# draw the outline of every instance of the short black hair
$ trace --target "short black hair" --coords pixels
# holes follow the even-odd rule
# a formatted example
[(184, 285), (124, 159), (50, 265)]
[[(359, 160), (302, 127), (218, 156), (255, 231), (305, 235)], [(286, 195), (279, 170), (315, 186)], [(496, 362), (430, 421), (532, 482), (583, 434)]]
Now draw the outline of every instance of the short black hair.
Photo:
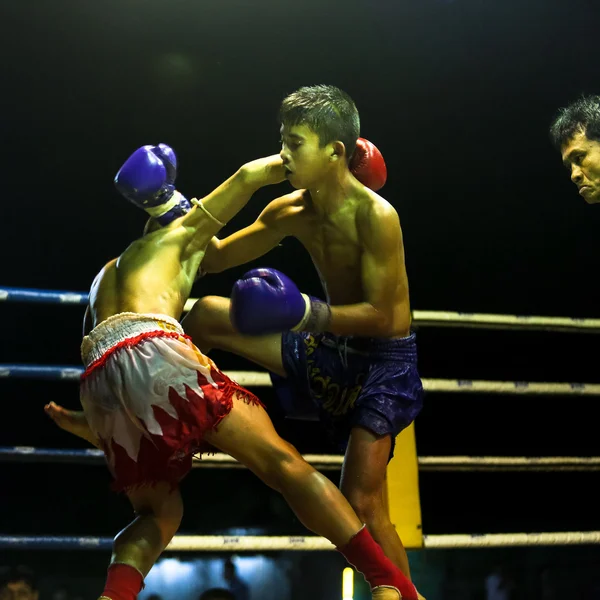
[(349, 161), (355, 149), (357, 139), (360, 134), (360, 120), (358, 111), (354, 102), (347, 93), (332, 85), (315, 85), (302, 87), (290, 94), (282, 101), (279, 112), (279, 123), (285, 126), (306, 125), (318, 135), (321, 147), (333, 141), (340, 141), (345, 145), (346, 157)]
[(224, 588), (212, 588), (203, 592), (199, 598), (199, 600), (236, 600), (234, 594), (230, 591)]
[(21, 581), (25, 581), (33, 591), (37, 591), (37, 579), (34, 572), (31, 568), (24, 565), (18, 565), (16, 566), (8, 566), (0, 568), (0, 589), (5, 588), (10, 583)]
[(583, 133), (588, 139), (600, 141), (600, 95), (585, 95), (565, 107), (560, 108), (550, 128), (550, 137), (554, 146), (559, 150), (579, 132)]

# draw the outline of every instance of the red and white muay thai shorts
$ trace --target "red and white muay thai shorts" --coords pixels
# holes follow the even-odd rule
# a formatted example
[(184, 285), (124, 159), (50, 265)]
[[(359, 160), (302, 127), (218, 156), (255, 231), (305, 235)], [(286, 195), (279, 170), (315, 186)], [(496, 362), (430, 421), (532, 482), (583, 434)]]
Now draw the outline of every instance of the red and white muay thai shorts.
[(222, 373), (212, 361), (197, 349), (176, 320), (166, 315), (155, 314), (119, 313), (98, 324), (81, 343), (81, 356), (86, 369), (81, 380), (80, 399), (91, 429), (101, 442), (114, 481), (112, 487), (116, 491), (164, 482), (175, 485), (191, 470), (192, 454), (215, 450), (203, 438), (207, 431), (215, 429), (219, 422), (231, 411), (234, 394), (250, 403), (261, 404), (255, 396)]

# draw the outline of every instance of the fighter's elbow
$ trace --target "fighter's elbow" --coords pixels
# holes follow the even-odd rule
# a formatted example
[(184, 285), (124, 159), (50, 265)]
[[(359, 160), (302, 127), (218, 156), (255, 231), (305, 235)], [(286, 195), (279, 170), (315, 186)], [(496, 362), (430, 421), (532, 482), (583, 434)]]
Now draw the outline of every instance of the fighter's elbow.
[(389, 337), (394, 335), (394, 328), (393, 315), (388, 315), (386, 312), (376, 309), (376, 315), (373, 324), (373, 337)]
[(217, 237), (213, 237), (207, 248), (202, 261), (202, 270), (206, 273), (218, 273), (225, 270), (225, 266), (221, 250), (221, 242)]
[(201, 268), (202, 272), (206, 274), (210, 274), (219, 273), (225, 270), (218, 262), (205, 259), (202, 261)]

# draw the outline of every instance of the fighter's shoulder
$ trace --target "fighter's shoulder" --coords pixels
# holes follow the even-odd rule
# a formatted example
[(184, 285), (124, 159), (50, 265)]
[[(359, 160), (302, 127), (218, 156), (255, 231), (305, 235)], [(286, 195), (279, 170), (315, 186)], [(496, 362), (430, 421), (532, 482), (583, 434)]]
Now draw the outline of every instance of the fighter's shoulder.
[(304, 190), (296, 190), (288, 194), (279, 197), (271, 201), (265, 208), (261, 214), (260, 220), (268, 224), (273, 224), (288, 221), (294, 221), (301, 217), (306, 212), (308, 204), (308, 193)]
[(95, 276), (92, 282), (91, 289), (97, 287), (101, 280), (115, 270), (118, 258), (113, 258), (106, 263), (98, 272)]
[(118, 261), (118, 257), (110, 260), (104, 265), (97, 275), (96, 278), (98, 278), (105, 274), (107, 274), (116, 269), (116, 266)]
[(267, 205), (267, 209), (275, 211), (287, 212), (292, 211), (300, 207), (305, 207), (309, 199), (309, 193), (305, 190), (295, 190), (292, 192), (279, 197), (273, 200)]
[(375, 192), (371, 190), (366, 189), (365, 194), (360, 203), (356, 214), (357, 218), (357, 223), (372, 226), (383, 225), (395, 223), (399, 223), (399, 216), (397, 211), (391, 203)]

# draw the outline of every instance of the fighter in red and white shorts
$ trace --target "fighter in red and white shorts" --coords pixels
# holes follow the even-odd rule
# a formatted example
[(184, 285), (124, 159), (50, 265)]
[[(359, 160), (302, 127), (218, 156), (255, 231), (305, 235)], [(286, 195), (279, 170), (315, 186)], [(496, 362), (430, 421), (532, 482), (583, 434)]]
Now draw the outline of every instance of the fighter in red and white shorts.
[(193, 454), (215, 449), (204, 440), (205, 433), (216, 428), (219, 422), (231, 411), (234, 392), (240, 398), (255, 404), (261, 404), (256, 397), (223, 374), (212, 361), (196, 348), (175, 319), (166, 315), (125, 312), (111, 316), (96, 327), (84, 338), (81, 346), (82, 358), (86, 370), (82, 378), (80, 397), (89, 425), (106, 454), (108, 465), (115, 479), (113, 488), (118, 491), (154, 482), (170, 482), (175, 485), (187, 474), (191, 467)]

